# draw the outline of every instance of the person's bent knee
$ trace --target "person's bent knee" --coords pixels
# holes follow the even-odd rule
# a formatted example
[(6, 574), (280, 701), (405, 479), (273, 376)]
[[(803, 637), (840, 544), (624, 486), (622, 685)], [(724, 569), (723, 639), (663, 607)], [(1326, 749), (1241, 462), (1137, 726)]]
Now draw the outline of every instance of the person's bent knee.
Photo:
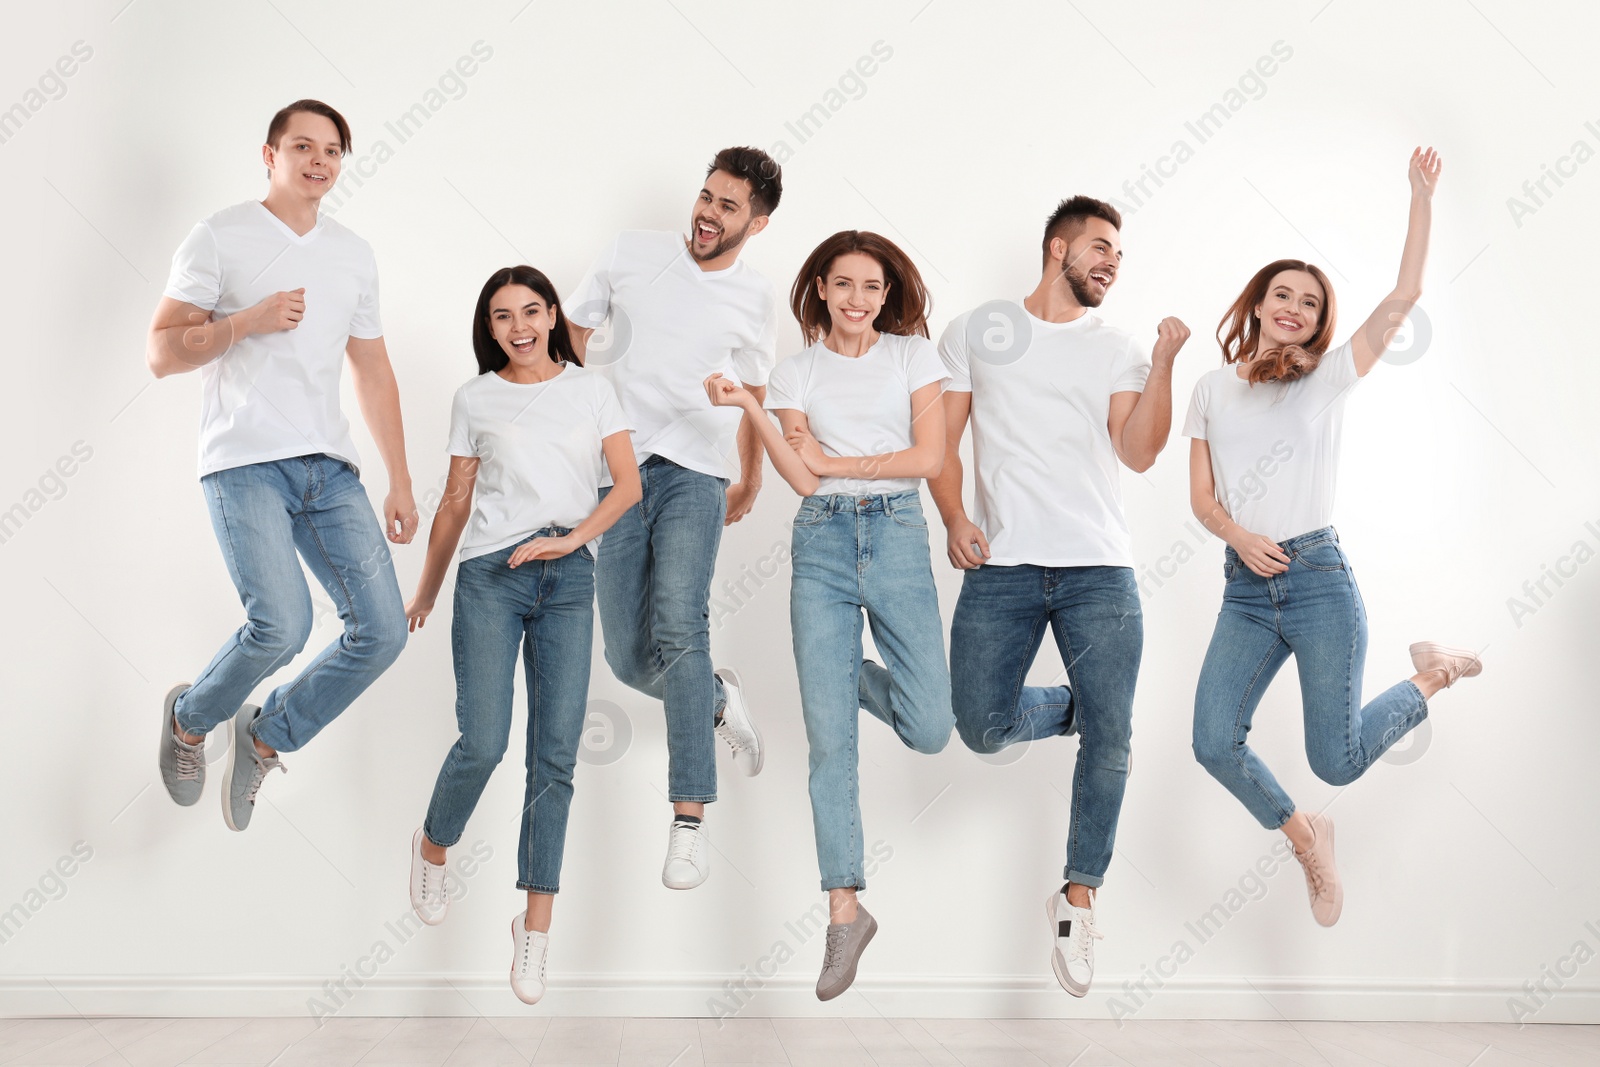
[(996, 726), (977, 724), (958, 718), (956, 724), (956, 732), (968, 749), (979, 754), (992, 754), (1000, 751), (1007, 746), (1002, 729)]
[(947, 747), (952, 729), (951, 723), (947, 720), (939, 725), (928, 724), (916, 727), (904, 734), (902, 739), (906, 745), (914, 751), (921, 754), (935, 754)]
[(1319, 779), (1332, 786), (1341, 787), (1352, 783), (1362, 775), (1363, 769), (1355, 766), (1347, 760), (1331, 761), (1318, 759), (1311, 761), (1311, 769)]
[(247, 640), (273, 659), (274, 663), (280, 666), (290, 661), (303, 650), (310, 637), (313, 622), (310, 610), (294, 611), (288, 614), (274, 614), (251, 617), (247, 623)]

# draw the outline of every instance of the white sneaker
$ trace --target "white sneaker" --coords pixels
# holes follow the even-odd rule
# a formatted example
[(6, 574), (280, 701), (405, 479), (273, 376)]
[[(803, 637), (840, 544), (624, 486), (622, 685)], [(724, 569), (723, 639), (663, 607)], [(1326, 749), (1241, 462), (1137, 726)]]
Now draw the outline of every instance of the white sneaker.
[(514, 956), (510, 974), (510, 984), (515, 995), (525, 1004), (536, 1004), (546, 991), (546, 962), (549, 943), (549, 933), (526, 930), (524, 912), (513, 917), (511, 928)]
[(1046, 899), (1047, 916), (1053, 939), (1052, 966), (1059, 983), (1069, 994), (1080, 998), (1086, 996), (1093, 976), (1093, 941), (1104, 938), (1095, 925), (1092, 889), (1090, 907), (1086, 909), (1071, 905), (1063, 891), (1057, 890)]
[(761, 736), (750, 717), (737, 673), (729, 668), (721, 668), (714, 671), (715, 676), (723, 681), (726, 700), (721, 723), (716, 726), (715, 732), (730, 748), (735, 765), (744, 775), (753, 777), (762, 771), (764, 756)]
[(691, 824), (674, 820), (669, 831), (669, 845), (662, 876), (663, 884), (668, 888), (680, 890), (692, 889), (704, 882), (709, 873), (709, 862), (703, 836), (703, 824)]
[(414, 833), (410, 869), (410, 897), (412, 908), (420, 920), (428, 925), (437, 925), (443, 922), (448, 906), (448, 898), (445, 892), (447, 868), (442, 864), (433, 864), (424, 858), (421, 845), (424, 839), (423, 829), (419, 827)]

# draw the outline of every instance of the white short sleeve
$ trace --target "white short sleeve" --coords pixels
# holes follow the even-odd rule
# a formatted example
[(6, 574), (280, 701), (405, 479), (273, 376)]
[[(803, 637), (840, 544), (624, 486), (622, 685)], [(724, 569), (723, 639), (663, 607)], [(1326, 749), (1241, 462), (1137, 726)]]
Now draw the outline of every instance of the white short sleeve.
[(939, 340), (937, 351), (947, 372), (947, 391), (972, 392), (968, 352), (965, 339), (965, 327), (969, 316), (964, 313), (949, 324)]
[(769, 287), (769, 298), (762, 322), (760, 335), (755, 344), (734, 353), (733, 367), (744, 386), (767, 386), (776, 361), (776, 297)]
[(1203, 440), (1207, 440), (1207, 405), (1208, 397), (1207, 378), (1203, 378), (1195, 385), (1183, 425), (1182, 436)]
[(597, 260), (589, 272), (569, 295), (563, 306), (564, 313), (576, 327), (592, 329), (601, 326), (610, 314), (612, 297), (611, 271), (618, 251), (619, 238), (614, 240)]
[(220, 301), (222, 290), (222, 273), (215, 237), (209, 225), (203, 221), (195, 226), (174, 254), (164, 296), (193, 305), (209, 312), (215, 309)]
[(1151, 369), (1151, 357), (1137, 341), (1129, 338), (1123, 365), (1114, 380), (1111, 389), (1113, 393), (1126, 391), (1143, 392)]
[(352, 315), (349, 328), (349, 336), (358, 339), (374, 339), (384, 336), (379, 311), (378, 275), (375, 258), (369, 255), (367, 271), (361, 285), (355, 309)]
[(596, 421), (597, 429), (602, 440), (616, 433), (629, 431), (633, 428), (624, 414), (614, 387), (604, 376), (597, 373), (591, 376), (595, 382), (596, 394)]
[(478, 454), (473, 446), (466, 393), (466, 387), (456, 390), (452, 403), (449, 436), (447, 450), (451, 456), (474, 457)]
[(943, 381), (950, 377), (937, 348), (930, 340), (913, 334), (908, 340), (907, 362), (906, 367), (908, 392), (913, 392), (926, 385)]
[(1345, 343), (1324, 354), (1317, 367), (1307, 378), (1321, 388), (1340, 394), (1351, 388), (1360, 381), (1354, 362), (1352, 341), (1348, 339)]
[(799, 372), (799, 356), (793, 356), (783, 361), (773, 370), (767, 383), (767, 392), (764, 404), (766, 410), (788, 409), (804, 411), (802, 382)]

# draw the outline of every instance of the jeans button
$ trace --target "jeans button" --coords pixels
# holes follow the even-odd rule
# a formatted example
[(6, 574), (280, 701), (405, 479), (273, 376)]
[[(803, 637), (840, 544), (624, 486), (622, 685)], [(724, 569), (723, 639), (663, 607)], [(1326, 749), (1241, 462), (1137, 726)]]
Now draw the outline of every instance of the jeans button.
[(869, 506), (873, 502), (868, 498), (863, 498), (858, 501), (859, 506), (865, 507)]

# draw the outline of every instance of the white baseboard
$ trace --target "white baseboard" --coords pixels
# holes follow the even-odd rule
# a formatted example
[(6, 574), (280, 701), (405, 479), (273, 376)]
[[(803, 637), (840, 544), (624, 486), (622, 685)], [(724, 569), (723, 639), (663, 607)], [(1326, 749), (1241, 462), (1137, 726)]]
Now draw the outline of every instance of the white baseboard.
[(548, 996), (534, 1009), (515, 1000), (504, 975), (460, 974), (376, 975), (368, 978), (346, 974), (343, 990), (322, 976), (163, 975), (0, 976), (0, 1016), (157, 1016), (161, 1017), (282, 1016), (516, 1016), (534, 1013), (557, 1016), (742, 1017), (895, 1017), (1322, 1020), (1571, 1023), (1600, 1024), (1600, 985), (1570, 983), (1538, 1003), (1524, 989), (1503, 984), (1416, 980), (1177, 977), (1145, 993), (1124, 985), (1138, 977), (1101, 975), (1087, 998), (1072, 1000), (1051, 979), (1034, 976), (863, 976), (846, 995), (825, 1005), (815, 999), (811, 982), (795, 976), (749, 977), (741, 990), (725, 975), (553, 975)]

